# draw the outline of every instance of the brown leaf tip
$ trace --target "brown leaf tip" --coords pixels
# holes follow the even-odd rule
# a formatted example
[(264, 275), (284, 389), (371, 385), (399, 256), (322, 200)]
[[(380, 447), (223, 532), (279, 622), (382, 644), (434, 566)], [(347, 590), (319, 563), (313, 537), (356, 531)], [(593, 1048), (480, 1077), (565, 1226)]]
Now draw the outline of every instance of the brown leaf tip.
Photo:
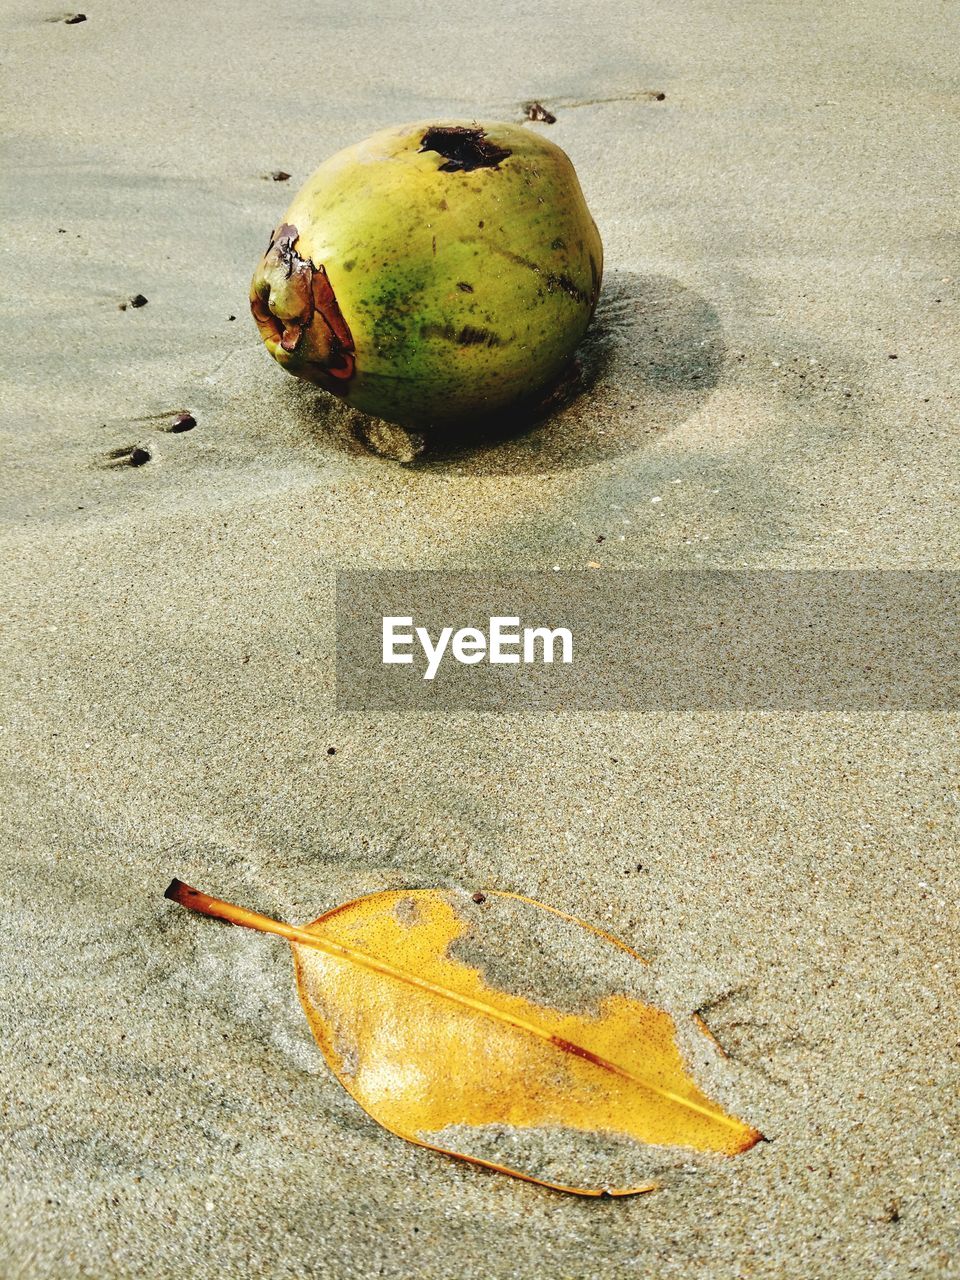
[(478, 126), (434, 126), (427, 130), (421, 140), (420, 152), (433, 151), (442, 156), (445, 162), (438, 167), (441, 172), (469, 172), (482, 167), (495, 168), (511, 154), (510, 150), (499, 146), (488, 139), (484, 130)]
[(771, 1140), (759, 1130), (748, 1125), (744, 1125), (744, 1134), (742, 1140), (734, 1147), (728, 1151), (727, 1155), (741, 1155), (751, 1150), (760, 1143), (769, 1143)]

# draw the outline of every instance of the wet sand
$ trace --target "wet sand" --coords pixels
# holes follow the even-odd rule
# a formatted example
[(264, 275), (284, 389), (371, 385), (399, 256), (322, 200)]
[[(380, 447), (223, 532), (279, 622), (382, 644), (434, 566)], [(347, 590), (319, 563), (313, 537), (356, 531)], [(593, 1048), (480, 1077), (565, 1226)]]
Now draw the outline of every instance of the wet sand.
[[(17, 1280), (212, 1277), (949, 1276), (958, 1270), (956, 717), (923, 713), (339, 716), (333, 703), (333, 587), (336, 568), (957, 567), (957, 29), (943, 13), (869, 2), (845, 6), (561, 5), (428, 8), (230, 4), (228, 17), (174, 0), (151, 6), (100, 0), (77, 25), (13, 0), (0, 20), (7, 61), (2, 414), (6, 656), (2, 676), (4, 1164), (0, 1180), (0, 1273)], [(771, 1139), (736, 1160), (696, 1158), (665, 1170), (661, 1192), (625, 1202), (581, 1202), (418, 1151), (374, 1126), (328, 1074), (298, 1006), (286, 947), (189, 916), (161, 898), (171, 875), (295, 922), (375, 888), (442, 884), (515, 890), (592, 920), (646, 955), (665, 1003), (702, 1014), (729, 1054), (703, 1081)], [(532, 124), (569, 151), (605, 242), (607, 283), (589, 346), (599, 371), (593, 391), (525, 439), (400, 465), (364, 451), (341, 407), (282, 374), (265, 353), (245, 307), (249, 275), (296, 186), (331, 152), (391, 122), (447, 117), (514, 118), (531, 98), (552, 108), (556, 125)], [(162, 429), (180, 409), (197, 418), (188, 433)]]

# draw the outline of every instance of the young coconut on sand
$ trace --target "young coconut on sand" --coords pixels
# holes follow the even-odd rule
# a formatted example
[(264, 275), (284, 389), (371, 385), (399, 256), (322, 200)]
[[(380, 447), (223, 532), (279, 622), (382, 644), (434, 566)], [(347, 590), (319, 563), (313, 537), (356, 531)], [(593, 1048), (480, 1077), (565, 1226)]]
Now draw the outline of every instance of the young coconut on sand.
[(302, 187), (274, 232), (251, 284), (251, 307), (267, 349), (287, 371), (329, 390), (357, 409), (403, 427), (450, 437), (457, 425), (537, 404), (550, 394), (587, 329), (600, 293), (603, 257), (601, 242), (569, 157), (551, 141), (515, 124), (426, 123), (386, 129), (328, 159)]

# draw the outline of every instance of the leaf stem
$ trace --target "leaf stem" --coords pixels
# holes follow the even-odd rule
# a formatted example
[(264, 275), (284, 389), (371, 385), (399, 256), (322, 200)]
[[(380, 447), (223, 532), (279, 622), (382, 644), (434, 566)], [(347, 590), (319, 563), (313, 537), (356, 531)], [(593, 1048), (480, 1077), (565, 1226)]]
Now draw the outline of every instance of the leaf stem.
[[(272, 933), (291, 941), (308, 941), (296, 935), (306, 933), (287, 923), (214, 897), (200, 891), (174, 878), (164, 893), (164, 897), (188, 909), (244, 927), (267, 933)], [(310, 942), (318, 946), (315, 935), (309, 935)]]

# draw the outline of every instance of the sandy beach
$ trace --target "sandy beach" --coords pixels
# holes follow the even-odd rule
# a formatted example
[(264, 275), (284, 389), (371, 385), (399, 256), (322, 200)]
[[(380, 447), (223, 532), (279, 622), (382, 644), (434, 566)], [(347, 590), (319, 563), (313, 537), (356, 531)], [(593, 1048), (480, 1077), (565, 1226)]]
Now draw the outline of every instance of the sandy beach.
[[(0, 402), (3, 464), (2, 959), (0, 1274), (10, 1280), (349, 1280), (372, 1277), (900, 1278), (960, 1275), (957, 716), (926, 711), (391, 715), (336, 713), (332, 614), (336, 569), (957, 568), (959, 23), (950, 8), (864, 0), (845, 5), (650, 3), (463, 5), (212, 4), (91, 0), (83, 23), (21, 0), (2, 8), (6, 170), (1, 212), (6, 290)], [(703, 1084), (770, 1139), (737, 1159), (696, 1156), (666, 1164), (657, 1193), (620, 1201), (581, 1201), (415, 1149), (375, 1126), (329, 1074), (301, 1012), (285, 945), (190, 916), (162, 898), (171, 875), (295, 923), (381, 887), (486, 886), (530, 895), (609, 930), (645, 956), (665, 1007), (701, 1014), (730, 1057), (700, 1064)], [(446, 118), (517, 119), (534, 98), (556, 113), (556, 124), (530, 124), (569, 153), (605, 243), (605, 284), (584, 357), (597, 374), (592, 389), (524, 438), (402, 463), (371, 454), (340, 404), (285, 375), (266, 354), (247, 309), (249, 276), (296, 187), (332, 152), (391, 123)], [(165, 430), (180, 410), (197, 419), (189, 432)]]

